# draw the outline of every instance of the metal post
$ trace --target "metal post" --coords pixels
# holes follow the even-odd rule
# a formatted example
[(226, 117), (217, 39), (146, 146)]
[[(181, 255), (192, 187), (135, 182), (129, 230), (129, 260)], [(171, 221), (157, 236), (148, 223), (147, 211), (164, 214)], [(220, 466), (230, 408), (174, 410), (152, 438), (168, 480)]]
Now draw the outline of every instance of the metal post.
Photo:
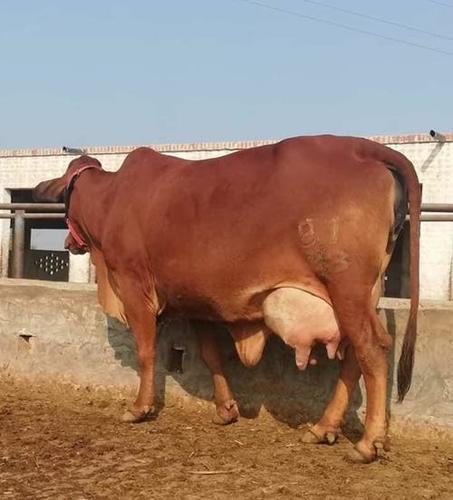
[(24, 257), (25, 235), (25, 227), (24, 210), (16, 210), (14, 220), (14, 237), (13, 241), (12, 266), (12, 278), (23, 278), (24, 264)]

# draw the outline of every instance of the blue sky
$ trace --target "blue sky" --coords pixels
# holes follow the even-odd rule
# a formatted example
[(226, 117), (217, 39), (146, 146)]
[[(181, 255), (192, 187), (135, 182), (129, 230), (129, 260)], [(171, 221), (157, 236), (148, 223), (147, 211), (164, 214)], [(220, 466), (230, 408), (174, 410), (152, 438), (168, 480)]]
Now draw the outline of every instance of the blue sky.
[[(302, 0), (261, 0), (266, 4), (447, 51), (450, 55), (424, 50), (314, 22), (238, 0), (201, 0), (129, 1), (1, 0), (0, 5), (1, 30), (0, 35), (0, 148), (141, 144), (282, 138), (295, 135), (325, 133), (362, 135), (425, 132), (432, 128), (442, 131), (453, 131), (453, 40), (439, 39), (337, 12)], [(428, 0), (412, 0), (368, 2), (356, 0), (324, 0), (329, 4), (453, 37), (453, 0), (441, 0), (450, 8)]]

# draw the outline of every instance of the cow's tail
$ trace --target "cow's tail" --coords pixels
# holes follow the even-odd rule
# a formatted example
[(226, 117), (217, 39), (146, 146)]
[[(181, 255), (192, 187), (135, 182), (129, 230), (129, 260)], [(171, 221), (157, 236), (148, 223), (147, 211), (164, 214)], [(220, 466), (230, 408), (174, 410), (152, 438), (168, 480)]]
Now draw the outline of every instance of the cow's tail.
[(398, 397), (398, 401), (402, 402), (409, 389), (411, 384), (414, 361), (415, 344), (417, 335), (417, 316), (419, 304), (419, 271), (420, 249), (420, 226), (421, 194), (418, 179), (413, 164), (403, 156), (404, 160), (400, 163), (403, 167), (398, 171), (402, 173), (407, 183), (409, 204), (410, 236), (410, 308), (409, 317), (403, 341), (401, 353), (398, 365), (397, 379)]
[(393, 169), (398, 172), (404, 180), (407, 190), (409, 205), (410, 237), (410, 311), (398, 366), (397, 382), (398, 392), (398, 402), (402, 402), (410, 387), (412, 378), (415, 346), (417, 334), (417, 315), (419, 304), (419, 262), (421, 193), (417, 175), (413, 165), (405, 156), (396, 151), (374, 142), (375, 152), (380, 160), (388, 164)]

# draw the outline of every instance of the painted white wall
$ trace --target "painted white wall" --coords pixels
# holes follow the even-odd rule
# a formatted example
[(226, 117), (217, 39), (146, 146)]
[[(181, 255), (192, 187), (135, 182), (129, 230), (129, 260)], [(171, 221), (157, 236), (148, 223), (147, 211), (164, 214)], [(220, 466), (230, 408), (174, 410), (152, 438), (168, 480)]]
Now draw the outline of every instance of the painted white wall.
[(89, 254), (77, 255), (69, 254), (69, 282), (80, 283), (90, 283), (90, 259)]
[[(420, 270), (421, 298), (426, 299), (434, 299), (453, 300), (453, 222), (422, 222), (421, 226), (420, 255)], [(440, 143), (436, 142), (426, 143), (388, 144), (393, 148), (402, 152), (413, 162), (422, 185), (422, 199), (424, 203), (453, 203), (453, 142)]]

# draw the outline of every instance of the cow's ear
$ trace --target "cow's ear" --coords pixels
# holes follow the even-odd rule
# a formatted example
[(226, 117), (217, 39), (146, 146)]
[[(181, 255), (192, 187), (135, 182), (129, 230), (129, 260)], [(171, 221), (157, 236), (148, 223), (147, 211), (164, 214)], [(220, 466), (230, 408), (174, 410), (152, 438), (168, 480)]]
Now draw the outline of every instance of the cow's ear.
[(41, 182), (32, 190), (32, 197), (35, 202), (53, 202), (58, 203), (64, 201), (64, 192), (66, 185), (65, 176)]

